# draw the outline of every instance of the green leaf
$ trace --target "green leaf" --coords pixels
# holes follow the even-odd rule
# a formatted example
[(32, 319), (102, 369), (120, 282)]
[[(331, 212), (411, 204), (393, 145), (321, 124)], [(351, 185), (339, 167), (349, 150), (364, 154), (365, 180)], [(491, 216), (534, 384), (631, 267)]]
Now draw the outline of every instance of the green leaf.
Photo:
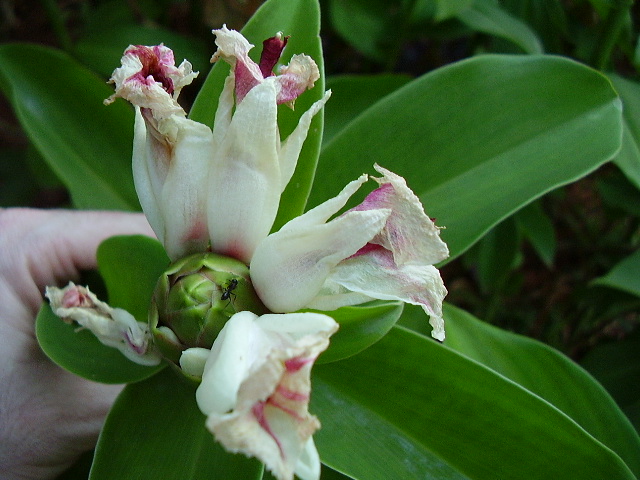
[(490, 0), (475, 0), (472, 6), (459, 12), (457, 16), (458, 19), (472, 29), (495, 36), (501, 37), (512, 42), (521, 48), (525, 53), (534, 54), (538, 54), (543, 53), (543, 47), (535, 32), (529, 28), (526, 24), (510, 14), (494, 2)]
[(614, 74), (609, 74), (609, 77), (621, 97), (623, 104), (624, 133), (622, 147), (618, 155), (614, 161), (627, 177), (636, 187), (640, 189), (640, 84), (623, 78)]
[(404, 304), (400, 302), (380, 302), (376, 301), (364, 306), (345, 307), (332, 311), (316, 311), (332, 317), (340, 326), (339, 330), (332, 336), (330, 346), (318, 359), (318, 363), (327, 363), (344, 359), (356, 354), (369, 347), (382, 338), (393, 326), (401, 316)]
[(46, 47), (26, 44), (5, 44), (0, 47), (0, 87), (11, 103), (20, 122), (30, 139), (70, 191), (74, 203), (78, 208), (140, 210), (131, 175), (131, 148), (133, 136), (133, 111), (120, 101), (106, 108), (102, 101), (114, 92), (106, 83), (66, 54)]
[(110, 384), (117, 384), (140, 381), (153, 375), (166, 366), (164, 363), (152, 367), (139, 365), (129, 360), (118, 350), (104, 345), (88, 330), (78, 330), (77, 325), (67, 324), (55, 315), (48, 304), (43, 304), (36, 319), (36, 334), (39, 345), (47, 356), (55, 363), (61, 367), (77, 375), (93, 381)]
[[(502, 330), (481, 321), (466, 312), (449, 305), (445, 305), (444, 312), (447, 336), (445, 345), (492, 369), (549, 402), (571, 418), (594, 437), (617, 453), (636, 474), (640, 474), (640, 439), (624, 415), (607, 392), (586, 372), (563, 354), (540, 342)], [(419, 324), (419, 312), (416, 311), (415, 324)]]
[(144, 382), (128, 385), (117, 399), (108, 416), (97, 444), (90, 480), (135, 480), (150, 478), (167, 480), (232, 479), (261, 480), (263, 467), (260, 463), (241, 454), (230, 454), (214, 441), (213, 436), (205, 427), (206, 418), (199, 410), (195, 401), (195, 386), (169, 368)]
[[(303, 53), (312, 57), (318, 65), (321, 76), (313, 89), (302, 94), (297, 100), (293, 111), (284, 105), (279, 106), (278, 121), (281, 136), (284, 140), (296, 126), (301, 115), (316, 101), (324, 96), (324, 70), (321, 44), (319, 35), (320, 23), (320, 8), (317, 0), (268, 0), (258, 10), (242, 30), (243, 35), (254, 45), (260, 46), (264, 40), (281, 31), (290, 38), (280, 63), (287, 64), (292, 55)], [(306, 140), (299, 158), (296, 170), (281, 198), (279, 212), (273, 227), (275, 231), (290, 219), (300, 215), (305, 207), (317, 163), (322, 135), (323, 111), (314, 117)], [(191, 119), (212, 126), (220, 92), (230, 68), (223, 62), (217, 62), (212, 69), (194, 103), (189, 115)], [(252, 57), (257, 61), (261, 48), (255, 48), (252, 52)]]
[(349, 123), (369, 107), (382, 98), (403, 86), (411, 80), (410, 76), (395, 74), (382, 74), (378, 75), (349, 75), (335, 76), (327, 78), (327, 89), (332, 90), (332, 95), (325, 107), (325, 117), (323, 143), (327, 143)]
[(170, 262), (162, 246), (157, 240), (141, 235), (134, 236), (114, 236), (102, 242), (97, 251), (99, 271), (106, 284), (110, 306), (123, 308), (133, 315), (138, 321), (147, 322), (149, 309), (153, 292), (159, 278), (168, 267)]
[(333, 468), (358, 478), (377, 479), (406, 478), (531, 480), (635, 479), (622, 460), (555, 407), (501, 375), (446, 347), (400, 327), (396, 327), (378, 343), (358, 355), (343, 361), (315, 367), (312, 410), (323, 421), (323, 428), (314, 436), (323, 461)]
[(615, 155), (620, 147), (621, 129), (620, 102), (607, 79), (596, 71), (565, 58), (546, 56), (509, 56), (489, 55), (472, 58), (434, 71), (414, 81), (378, 102), (364, 112), (323, 148), (310, 204), (315, 205), (336, 194), (339, 187), (369, 171), (374, 161), (408, 178), (408, 184), (420, 197), (429, 215), (436, 218), (438, 224), (447, 228), (440, 233), (449, 246), (453, 258), (462, 253), (494, 225), (544, 193), (582, 177)]
[(593, 280), (592, 284), (604, 286), (624, 291), (633, 295), (640, 296), (640, 249), (617, 264), (612, 270), (602, 277)]
[[(474, 1), (472, 0), (435, 0), (436, 8), (434, 20), (439, 21), (454, 17), (458, 14), (463, 12), (473, 5)], [(415, 3), (424, 3), (425, 0), (419, 0)], [(427, 0), (429, 2), (434, 0)]]
[(540, 202), (533, 202), (515, 214), (514, 218), (519, 230), (529, 242), (539, 257), (547, 267), (552, 267), (556, 249), (556, 242), (554, 228), (551, 220), (545, 213)]

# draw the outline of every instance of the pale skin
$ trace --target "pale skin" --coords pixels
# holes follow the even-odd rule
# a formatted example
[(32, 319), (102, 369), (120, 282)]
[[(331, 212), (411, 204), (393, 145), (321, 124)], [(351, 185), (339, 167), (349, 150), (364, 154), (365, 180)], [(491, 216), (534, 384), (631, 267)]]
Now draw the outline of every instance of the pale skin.
[(154, 236), (143, 214), (54, 210), (0, 209), (0, 478), (7, 480), (45, 480), (54, 478), (74, 463), (80, 454), (93, 448), (107, 412), (122, 387), (118, 385), (106, 385), (90, 382), (67, 372), (52, 363), (41, 351), (35, 338), (34, 321), (43, 300), (44, 287), (48, 285), (64, 286), (71, 280), (77, 280), (80, 271), (96, 268), (96, 249), (105, 238), (121, 234), (142, 234)]

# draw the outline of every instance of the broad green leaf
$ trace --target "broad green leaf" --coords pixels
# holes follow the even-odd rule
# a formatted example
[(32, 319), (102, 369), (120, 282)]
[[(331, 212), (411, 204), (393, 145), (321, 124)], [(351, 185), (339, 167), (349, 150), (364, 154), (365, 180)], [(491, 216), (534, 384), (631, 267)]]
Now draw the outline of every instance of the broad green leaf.
[(90, 480), (133, 480), (146, 479), (179, 480), (222, 479), (261, 480), (263, 467), (260, 463), (241, 454), (230, 454), (214, 441), (213, 436), (205, 427), (206, 418), (198, 409), (195, 399), (195, 386), (168, 367), (167, 369), (144, 382), (128, 385), (117, 399), (108, 416), (97, 444)]
[(554, 406), (501, 375), (446, 347), (400, 327), (394, 327), (390, 333), (370, 348), (344, 361), (315, 367), (312, 411), (322, 420), (323, 428), (314, 436), (323, 462), (335, 469), (360, 479), (419, 478), (493, 480), (516, 480), (635, 479), (633, 475), (621, 459)]
[(409, 82), (412, 77), (396, 74), (383, 74), (379, 75), (348, 75), (327, 77), (327, 89), (332, 90), (332, 95), (325, 107), (325, 118), (323, 138), (323, 144), (330, 140), (351, 121), (376, 102)]
[(170, 261), (161, 245), (157, 240), (139, 235), (137, 236), (118, 236), (112, 237), (102, 242), (97, 251), (97, 256), (100, 274), (103, 278), (107, 288), (109, 303), (112, 307), (118, 307), (127, 310), (139, 321), (146, 322), (153, 292), (159, 278), (169, 265)]
[[(436, 7), (435, 16), (435, 21), (440, 21), (454, 17), (458, 14), (468, 9), (474, 3), (473, 0), (435, 0)], [(421, 0), (423, 4), (425, 0)], [(430, 2), (434, 0), (426, 0)]]
[(330, 346), (318, 359), (318, 363), (328, 363), (347, 358), (360, 352), (381, 339), (393, 326), (401, 316), (404, 304), (400, 302), (376, 302), (363, 306), (345, 307), (332, 311), (318, 311), (318, 312), (332, 317), (340, 326), (339, 330), (332, 336)]
[(640, 84), (623, 78), (614, 74), (608, 74), (622, 100), (623, 104), (624, 133), (622, 147), (614, 161), (632, 183), (634, 183), (640, 190)]
[[(616, 452), (636, 474), (640, 474), (640, 439), (624, 415), (606, 391), (586, 372), (575, 363), (556, 350), (540, 342), (502, 330), (479, 320), (468, 313), (449, 305), (445, 304), (444, 313), (447, 337), (444, 344), (495, 371), (544, 399), (567, 415), (598, 440)], [(420, 310), (407, 308), (407, 316), (415, 316), (411, 321), (413, 325), (422, 325)]]
[(490, 0), (475, 0), (472, 6), (459, 12), (457, 16), (458, 19), (472, 29), (478, 31), (509, 40), (521, 48), (525, 53), (534, 54), (538, 54), (543, 53), (543, 48), (541, 43), (535, 33), (524, 23), (501, 8), (494, 2)]
[(112, 89), (101, 79), (64, 53), (47, 47), (27, 44), (5, 44), (0, 47), (0, 87), (11, 103), (20, 122), (30, 139), (70, 191), (74, 204), (80, 208), (138, 210), (139, 206), (131, 174), (131, 149), (133, 134), (133, 111), (121, 101), (108, 107), (103, 105), (103, 100), (113, 93)]
[[(283, 141), (295, 127), (301, 115), (316, 101), (324, 96), (324, 72), (321, 41), (319, 36), (320, 22), (320, 12), (318, 0), (268, 0), (258, 10), (242, 30), (243, 35), (254, 45), (261, 46), (263, 41), (281, 31), (290, 38), (280, 63), (287, 64), (292, 55), (304, 53), (312, 57), (318, 65), (321, 76), (313, 89), (302, 94), (296, 101), (294, 111), (281, 104), (278, 113), (278, 121), (281, 137)], [(280, 209), (274, 225), (274, 231), (291, 219), (301, 214), (307, 201), (317, 162), (322, 137), (323, 111), (314, 117), (294, 174), (281, 198)], [(216, 63), (207, 78), (189, 114), (191, 119), (212, 126), (224, 80), (229, 72), (228, 66), (222, 61)], [(251, 53), (256, 62), (259, 58), (261, 48), (254, 48)]]
[(594, 280), (591, 284), (605, 286), (621, 290), (640, 297), (640, 249), (620, 262), (610, 271), (604, 276)]
[(551, 220), (545, 213), (540, 202), (533, 202), (522, 209), (515, 214), (514, 218), (519, 230), (523, 235), (525, 239), (529, 241), (531, 245), (539, 257), (547, 267), (552, 267), (556, 249), (556, 242), (554, 228)]
[(126, 358), (119, 350), (103, 345), (89, 330), (79, 330), (77, 325), (67, 324), (55, 315), (48, 304), (43, 304), (36, 319), (36, 334), (39, 345), (47, 356), (55, 363), (61, 367), (75, 374), (93, 381), (110, 384), (117, 384), (140, 381), (153, 375), (165, 366), (164, 362), (154, 367), (143, 366), (135, 363)]
[(434, 71), (414, 81), (378, 102), (364, 112), (323, 148), (310, 203), (311, 207), (337, 194), (339, 188), (365, 172), (371, 172), (371, 165), (375, 162), (407, 178), (408, 184), (420, 197), (429, 216), (437, 218), (437, 225), (447, 227), (440, 233), (449, 246), (452, 258), (462, 253), (494, 225), (544, 193), (582, 177), (615, 155), (620, 147), (621, 129), (621, 105), (608, 80), (596, 71), (565, 58), (546, 56), (511, 56), (489, 55), (476, 57)]

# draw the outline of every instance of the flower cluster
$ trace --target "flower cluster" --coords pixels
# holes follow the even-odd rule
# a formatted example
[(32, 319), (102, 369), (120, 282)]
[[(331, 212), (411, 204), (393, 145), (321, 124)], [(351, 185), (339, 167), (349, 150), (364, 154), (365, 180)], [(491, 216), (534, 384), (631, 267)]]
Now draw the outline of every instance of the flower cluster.
[(298, 96), (313, 86), (320, 76), (314, 60), (305, 55), (293, 55), (289, 64), (274, 71), (288, 39), (279, 34), (265, 41), (259, 64), (248, 57), (252, 45), (239, 33), (224, 27), (214, 32), (218, 49), (211, 61), (222, 60), (232, 66), (219, 100), (213, 129), (191, 120), (176, 101), (181, 89), (196, 77), (187, 60), (176, 68), (172, 51), (165, 46), (129, 46), (112, 78), (116, 93), (106, 103), (120, 97), (133, 103), (136, 113), (133, 158), (134, 182), (145, 214), (172, 261), (196, 253), (210, 252), (239, 260), (249, 267), (250, 280), (242, 275), (227, 278), (226, 287), (214, 288), (221, 300), (230, 300), (237, 286), (251, 283), (261, 303), (272, 313), (239, 311), (226, 320), (210, 348), (199, 345), (179, 349), (179, 362), (185, 373), (202, 378), (197, 394), (198, 406), (207, 417), (206, 426), (227, 449), (257, 457), (280, 479), (318, 479), (321, 465), (312, 437), (320, 422), (308, 412), (311, 367), (317, 356), (325, 349), (338, 326), (330, 316), (317, 313), (295, 313), (304, 308), (328, 311), (377, 299), (402, 301), (421, 306), (429, 316), (435, 339), (443, 340), (442, 300), (447, 293), (435, 264), (449, 256), (446, 244), (439, 238), (439, 231), (403, 178), (375, 164), (377, 186), (359, 206), (343, 211), (350, 198), (370, 179), (366, 174), (348, 184), (339, 194), (284, 225), (279, 231), (270, 234), (283, 191), (292, 177), (312, 120), (330, 97), (330, 91), (303, 113), (295, 130), (281, 142), (277, 121), (279, 103), (292, 106)]

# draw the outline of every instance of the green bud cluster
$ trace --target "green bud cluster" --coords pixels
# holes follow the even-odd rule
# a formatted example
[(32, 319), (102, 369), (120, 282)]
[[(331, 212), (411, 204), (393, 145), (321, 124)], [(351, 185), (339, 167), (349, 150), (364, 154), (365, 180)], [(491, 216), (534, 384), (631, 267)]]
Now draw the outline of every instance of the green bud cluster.
[(171, 361), (177, 364), (183, 350), (192, 347), (211, 348), (214, 341), (228, 319), (237, 312), (247, 310), (259, 315), (267, 312), (251, 285), (248, 267), (239, 260), (211, 253), (192, 255), (178, 261), (170, 266), (159, 279), (153, 296), (149, 319), (150, 327), (154, 337), (154, 342), (164, 356)]

